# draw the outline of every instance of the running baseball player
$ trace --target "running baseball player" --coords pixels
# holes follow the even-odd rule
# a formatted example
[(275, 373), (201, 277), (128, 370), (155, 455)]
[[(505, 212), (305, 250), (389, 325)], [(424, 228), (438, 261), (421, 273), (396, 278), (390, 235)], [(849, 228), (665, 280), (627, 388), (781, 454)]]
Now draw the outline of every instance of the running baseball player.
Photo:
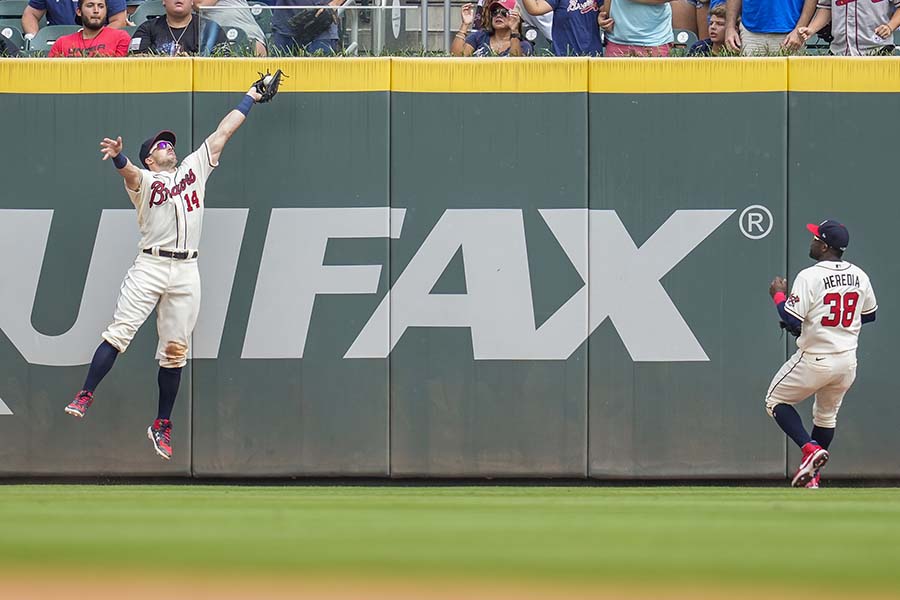
[[(861, 325), (876, 320), (877, 301), (869, 278), (863, 270), (841, 258), (849, 243), (849, 233), (845, 226), (833, 220), (827, 220), (818, 225), (806, 225), (813, 237), (808, 255), (817, 263), (798, 273), (789, 296), (785, 279), (777, 276), (770, 285), (770, 294), (777, 307), (783, 326), (797, 336), (798, 350), (780, 369), (770, 384), (765, 402), (767, 411), (787, 435), (802, 449), (801, 463), (792, 480), (792, 487), (818, 488), (820, 480), (819, 470), (829, 461), (829, 447), (835, 434), (836, 418), (845, 394), (855, 380), (857, 363), (856, 352)], [(811, 433), (807, 432), (794, 406), (814, 394), (815, 398), (812, 410), (814, 426)]]
[(157, 454), (168, 461), (172, 457), (171, 434), (171, 415), (179, 387), (182, 370), (187, 361), (191, 335), (197, 320), (201, 294), (198, 260), (207, 179), (217, 165), (225, 144), (242, 124), (255, 103), (269, 100), (277, 90), (281, 71), (274, 76), (263, 77), (253, 85), (238, 105), (223, 118), (216, 129), (198, 149), (177, 165), (176, 136), (170, 131), (161, 131), (144, 142), (140, 149), (138, 167), (122, 153), (122, 138), (104, 138), (100, 145), (104, 160), (110, 159), (124, 180), (126, 191), (136, 210), (141, 237), (138, 255), (122, 283), (112, 323), (102, 334), (103, 341), (95, 352), (83, 387), (64, 411), (82, 419), (93, 402), (95, 389), (112, 367), (119, 353), (125, 352), (137, 331), (156, 306), (158, 313), (157, 327), (159, 338), (156, 356), (160, 366), (158, 374), (159, 400), (157, 418), (146, 432)]

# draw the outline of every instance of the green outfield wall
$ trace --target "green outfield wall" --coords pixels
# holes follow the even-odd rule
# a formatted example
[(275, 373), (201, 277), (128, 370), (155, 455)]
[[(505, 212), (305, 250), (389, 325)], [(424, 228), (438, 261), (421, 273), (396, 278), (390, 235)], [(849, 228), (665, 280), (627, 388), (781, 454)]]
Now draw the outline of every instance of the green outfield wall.
[[(842, 407), (829, 474), (843, 477), (900, 478), (900, 444), (892, 433), (899, 416), (891, 373), (897, 262), (889, 257), (898, 210), (891, 196), (898, 129), (891, 118), (900, 93), (900, 65), (888, 59), (469, 60), (387, 59), (257, 59), (0, 60), (0, 127), (7, 145), (0, 166), (0, 476), (81, 475), (236, 477), (551, 477), (612, 479), (783, 478), (798, 458), (763, 408), (767, 385), (795, 344), (781, 333), (767, 289), (773, 275), (792, 275), (809, 264), (807, 223), (837, 217), (852, 233), (847, 258), (868, 270), (879, 296), (879, 317), (861, 333), (858, 379)], [(62, 410), (79, 388), (138, 245), (135, 215), (114, 169), (100, 160), (99, 140), (121, 134), (128, 155), (136, 158), (140, 141), (162, 128), (176, 132), (180, 156), (201, 143), (261, 71), (279, 67), (291, 75), (272, 104), (256, 107), (226, 148), (209, 184), (200, 263), (204, 298), (173, 420), (174, 461), (158, 461), (144, 432), (156, 413), (155, 317), (151, 317), (101, 385), (87, 419), (75, 421)], [(799, 409), (808, 421), (811, 401)]]

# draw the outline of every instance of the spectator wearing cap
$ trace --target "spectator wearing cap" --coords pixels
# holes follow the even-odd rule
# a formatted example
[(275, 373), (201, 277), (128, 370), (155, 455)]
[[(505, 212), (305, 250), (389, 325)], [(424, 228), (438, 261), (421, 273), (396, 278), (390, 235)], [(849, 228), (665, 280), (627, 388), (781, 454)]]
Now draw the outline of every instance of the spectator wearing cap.
[(744, 56), (756, 56), (804, 53), (806, 47), (798, 30), (808, 25), (815, 11), (817, 0), (727, 0), (726, 27), (725, 45), (730, 52), (739, 52)]
[(130, 38), (126, 31), (105, 26), (107, 9), (105, 0), (79, 0), (77, 15), (82, 22), (83, 27), (80, 31), (58, 38), (50, 49), (49, 57), (127, 57), (130, 42)]
[(669, 0), (608, 0), (608, 13), (604, 12), (600, 25), (607, 34), (606, 57), (617, 57), (642, 56), (665, 57), (669, 56), (674, 37), (672, 26), (672, 11)]
[(726, 8), (724, 4), (721, 3), (710, 10), (708, 32), (709, 30), (709, 37), (693, 44), (688, 52), (688, 56), (694, 57), (705, 56), (720, 56), (725, 52), (724, 43)]
[(830, 45), (830, 54), (843, 56), (892, 55), (894, 48), (892, 41), (894, 32), (900, 25), (900, 0), (883, 0), (876, 2), (847, 2), (828, 0), (818, 0), (817, 9), (813, 18), (808, 27), (800, 28), (799, 32), (804, 42), (817, 33), (830, 22), (833, 39)]
[(195, 8), (206, 7), (219, 7), (206, 11), (200, 11), (204, 16), (217, 23), (223, 28), (235, 27), (243, 30), (254, 44), (254, 52), (256, 56), (267, 56), (265, 35), (253, 16), (247, 0), (193, 0)]
[(474, 5), (470, 3), (463, 5), (461, 12), (462, 23), (451, 46), (451, 55), (457, 56), (530, 56), (533, 51), (532, 44), (522, 39), (521, 20), (516, 8), (516, 0), (492, 0), (486, 9), (481, 29), (466, 35), (473, 22), (474, 14)]
[(603, 52), (601, 32), (598, 20), (602, 3), (598, 4), (597, 0), (521, 0), (528, 14), (535, 16), (553, 13), (552, 35), (553, 51), (558, 56), (601, 56)]
[[(39, 22), (46, 14), (48, 25), (76, 25), (77, 23), (79, 0), (29, 0), (23, 12), (21, 20), (23, 34), (29, 40), (39, 31)], [(126, 25), (126, 7), (125, 0), (107, 0), (107, 14), (109, 27), (116, 29), (123, 29)]]

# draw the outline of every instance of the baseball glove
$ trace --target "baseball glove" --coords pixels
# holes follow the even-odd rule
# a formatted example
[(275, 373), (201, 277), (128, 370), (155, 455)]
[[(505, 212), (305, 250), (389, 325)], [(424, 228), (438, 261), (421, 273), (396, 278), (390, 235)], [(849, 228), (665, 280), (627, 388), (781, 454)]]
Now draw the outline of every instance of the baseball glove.
[(293, 16), (289, 19), (289, 24), (292, 29), (294, 38), (301, 47), (304, 47), (330, 28), (335, 22), (334, 12), (326, 8), (317, 10), (300, 10)]
[(282, 77), (287, 77), (280, 68), (274, 74), (266, 73), (259, 73), (260, 78), (252, 85), (262, 97), (258, 101), (258, 103), (265, 103), (270, 101), (275, 96), (279, 89)]
[(779, 321), (779, 325), (781, 329), (786, 331), (792, 335), (792, 336), (796, 337), (800, 336), (802, 332), (800, 328), (795, 329), (791, 327), (783, 321)]

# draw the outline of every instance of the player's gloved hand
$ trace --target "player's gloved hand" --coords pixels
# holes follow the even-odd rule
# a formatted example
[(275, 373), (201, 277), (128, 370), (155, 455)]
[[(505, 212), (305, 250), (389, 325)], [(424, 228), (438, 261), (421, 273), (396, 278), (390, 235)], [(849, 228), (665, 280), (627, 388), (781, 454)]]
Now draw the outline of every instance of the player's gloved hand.
[(262, 97), (262, 95), (257, 91), (255, 86), (253, 86), (247, 91), (247, 96), (250, 96), (254, 101), (255, 102), (259, 102), (259, 101)]
[(770, 297), (773, 297), (779, 292), (787, 294), (787, 283), (786, 279), (780, 276), (776, 276), (771, 282), (769, 287), (769, 291)]
[[(283, 77), (287, 77), (280, 68), (274, 74), (266, 73), (267, 74), (260, 73), (260, 78), (252, 85), (252, 89), (257, 92), (258, 97), (255, 97), (255, 101), (259, 103), (265, 103), (271, 101), (278, 91)], [(300, 11), (303, 12), (310, 12), (308, 11)]]

